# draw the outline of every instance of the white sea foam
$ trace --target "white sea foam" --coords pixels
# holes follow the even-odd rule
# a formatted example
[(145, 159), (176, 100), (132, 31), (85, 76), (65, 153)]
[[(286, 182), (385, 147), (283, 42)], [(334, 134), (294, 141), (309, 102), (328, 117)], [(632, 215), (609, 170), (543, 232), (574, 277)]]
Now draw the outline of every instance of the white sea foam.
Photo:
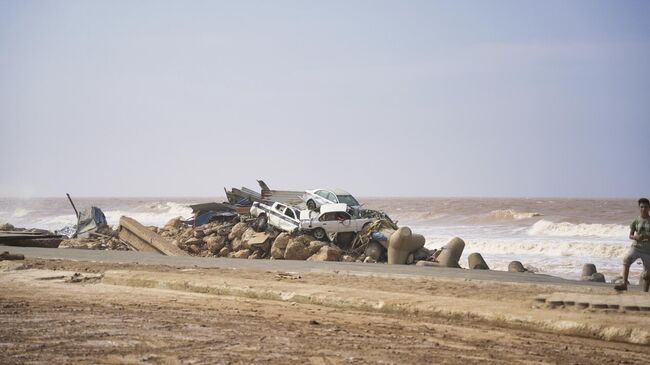
[[(467, 256), (475, 251), (481, 254), (491, 269), (506, 271), (509, 263), (515, 260), (536, 267), (540, 273), (547, 273), (570, 279), (579, 279), (582, 266), (586, 263), (594, 263), (597, 267), (598, 271), (606, 275), (607, 281), (619, 275), (622, 265), (621, 257), (629, 250), (629, 242), (600, 242), (556, 239), (552, 240), (522, 240), (501, 238), (480, 240), (472, 239), (465, 239), (466, 245), (459, 263), (463, 267), (467, 267)], [(439, 248), (445, 245), (451, 237), (439, 238), (427, 237), (426, 247), (430, 249)], [(638, 280), (640, 269), (634, 268), (631, 278)]]
[[(192, 215), (192, 210), (187, 205), (174, 202), (154, 202), (131, 207), (125, 209), (103, 210), (109, 225), (116, 227), (121, 216), (128, 216), (135, 219), (144, 225), (149, 225), (162, 226), (172, 218), (180, 216), (188, 219)], [(37, 216), (37, 212), (32, 212), (26, 209), (18, 208), (14, 212), (7, 220), (0, 217), (0, 221), (7, 221), (12, 223), (18, 227), (36, 227), (51, 230), (58, 230), (68, 226), (72, 226), (76, 224), (77, 220), (73, 212), (55, 215)]]
[(527, 219), (543, 215), (536, 212), (524, 212), (511, 209), (504, 209), (502, 210), (494, 210), (487, 214), (488, 218), (500, 220), (520, 220)]
[(30, 212), (30, 210), (22, 208), (16, 208), (13, 213), (12, 212), (11, 218), (21, 218), (27, 216)]
[[(528, 255), (534, 255), (550, 257), (574, 257), (578, 258), (591, 257), (611, 258), (622, 257), (629, 248), (629, 244), (621, 242), (598, 242), (576, 241), (567, 240), (565, 241), (543, 241), (527, 240), (505, 239), (492, 239), (478, 240), (466, 239), (465, 251), (474, 252), (479, 252), (483, 254), (506, 254), (516, 256), (521, 254)], [(427, 248), (438, 248), (443, 246), (448, 242), (450, 238), (427, 238)]]
[(629, 244), (617, 243), (603, 243), (587, 242), (565, 241), (507, 241), (488, 240), (484, 241), (472, 241), (466, 242), (466, 249), (475, 252), (501, 254), (534, 254), (559, 257), (564, 256), (570, 256), (579, 258), (586, 257), (598, 257), (609, 258), (622, 257), (629, 248)]
[(144, 225), (162, 226), (172, 218), (180, 216), (188, 219), (192, 215), (192, 210), (186, 205), (173, 202), (158, 202), (136, 207), (128, 210), (109, 210), (104, 212), (109, 225), (117, 225), (121, 216), (127, 216), (133, 218)]
[(527, 233), (532, 236), (539, 235), (565, 237), (577, 236), (594, 237), (627, 237), (629, 232), (629, 228), (623, 225), (615, 224), (590, 224), (584, 223), (576, 224), (565, 222), (557, 223), (545, 220), (539, 220), (529, 229)]

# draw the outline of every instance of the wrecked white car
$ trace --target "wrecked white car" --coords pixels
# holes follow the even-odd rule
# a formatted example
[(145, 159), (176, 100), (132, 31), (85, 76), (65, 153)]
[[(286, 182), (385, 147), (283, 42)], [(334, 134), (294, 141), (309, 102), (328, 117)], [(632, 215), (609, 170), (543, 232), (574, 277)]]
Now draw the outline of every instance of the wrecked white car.
[(356, 208), (360, 207), (360, 203), (349, 193), (340, 189), (318, 189), (314, 190), (308, 190), (299, 198), (306, 203), (308, 210), (315, 210), (325, 204), (345, 204), (352, 208)]
[(349, 232), (357, 232), (362, 230), (364, 226), (377, 219), (369, 218), (353, 218), (347, 211), (349, 207), (345, 204), (338, 204), (325, 204), (320, 207), (320, 213), (311, 212), (308, 217), (303, 217), (300, 221), (299, 228), (304, 231), (309, 232), (317, 239), (322, 240), (336, 233)]
[(297, 209), (287, 205), (277, 202), (275, 202), (270, 206), (260, 202), (254, 202), (250, 209), (250, 214), (257, 218), (254, 226), (257, 231), (265, 231), (267, 224), (272, 226), (280, 230), (288, 232), (293, 232), (299, 228), (300, 218), (300, 211)]

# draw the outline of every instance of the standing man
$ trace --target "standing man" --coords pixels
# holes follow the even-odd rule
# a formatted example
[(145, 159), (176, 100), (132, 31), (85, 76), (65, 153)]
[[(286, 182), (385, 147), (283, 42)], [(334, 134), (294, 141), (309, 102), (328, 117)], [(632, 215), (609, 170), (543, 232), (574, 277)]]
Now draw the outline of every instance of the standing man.
[(630, 233), (629, 238), (634, 241), (631, 248), (623, 260), (624, 267), (623, 272), (623, 283), (615, 286), (615, 289), (620, 291), (627, 290), (627, 286), (630, 266), (638, 259), (641, 259), (644, 267), (644, 271), (642, 276), (644, 284), (643, 291), (648, 292), (650, 281), (650, 202), (647, 198), (642, 198), (638, 200), (640, 215), (630, 224)]

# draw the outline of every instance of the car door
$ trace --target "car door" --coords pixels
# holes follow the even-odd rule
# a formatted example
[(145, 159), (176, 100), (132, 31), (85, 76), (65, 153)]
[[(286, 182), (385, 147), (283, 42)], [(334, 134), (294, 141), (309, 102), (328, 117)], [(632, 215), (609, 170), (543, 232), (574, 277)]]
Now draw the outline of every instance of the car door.
[(318, 225), (324, 229), (327, 233), (331, 233), (338, 232), (337, 229), (339, 228), (336, 221), (336, 212), (326, 212), (328, 213), (321, 214), (318, 219)]
[(288, 207), (285, 209), (284, 216), (285, 218), (284, 223), (286, 226), (292, 230), (298, 227), (299, 222), (297, 216), (296, 218), (296, 213), (292, 208)]
[(372, 219), (364, 219), (356, 218), (358, 219), (353, 219), (352, 221), (355, 233), (356, 232), (358, 232), (362, 230), (364, 225), (372, 221), (370, 220)]
[(272, 207), (268, 218), (271, 225), (284, 230), (287, 228), (284, 221), (281, 217), (283, 215), (286, 208), (283, 204), (275, 203)]
[(337, 212), (336, 217), (336, 232), (352, 232), (356, 231), (354, 226), (354, 222), (352, 220), (350, 215), (346, 212)]

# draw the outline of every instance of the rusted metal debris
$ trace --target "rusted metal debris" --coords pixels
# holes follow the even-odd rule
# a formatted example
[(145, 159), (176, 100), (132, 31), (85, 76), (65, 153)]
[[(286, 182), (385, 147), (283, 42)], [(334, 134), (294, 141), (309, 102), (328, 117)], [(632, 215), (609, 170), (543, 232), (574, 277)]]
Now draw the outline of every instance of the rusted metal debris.
[(261, 180), (257, 180), (261, 190), (259, 193), (248, 188), (244, 187), (240, 189), (233, 188), (229, 191), (224, 188), (225, 193), (228, 200), (231, 204), (243, 206), (250, 206), (255, 202), (261, 202), (265, 203), (274, 202), (278, 202), (293, 205), (298, 205), (302, 203), (300, 197), (305, 191), (275, 190), (271, 190), (265, 182)]

